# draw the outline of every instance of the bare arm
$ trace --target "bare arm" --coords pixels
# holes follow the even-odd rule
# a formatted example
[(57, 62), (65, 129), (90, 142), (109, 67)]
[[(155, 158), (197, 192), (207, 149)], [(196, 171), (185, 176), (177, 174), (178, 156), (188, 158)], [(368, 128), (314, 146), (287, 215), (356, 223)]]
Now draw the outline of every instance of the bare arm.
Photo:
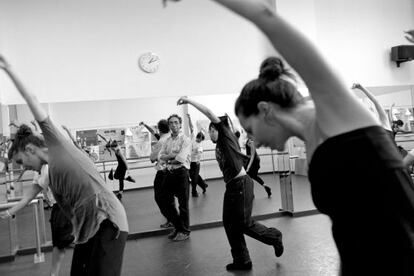
[[(253, 0), (215, 0), (241, 16), (253, 22), (259, 29), (265, 33), (275, 48), (298, 73), (305, 82), (315, 103), (317, 121), (323, 132), (328, 136), (332, 136), (359, 128), (379, 124), (372, 114), (364, 107), (341, 79), (321, 55), (313, 44), (297, 30), (276, 14), (271, 7), (261, 1)], [(318, 67), (318, 71), (313, 69)]]
[(190, 114), (187, 114), (188, 118), (189, 126), (191, 137), (192, 138), (194, 138), (194, 130)]
[(75, 146), (79, 149), (83, 151), (83, 150), (76, 140), (73, 136), (69, 129), (66, 126), (62, 125), (62, 128), (65, 130), (69, 137), (72, 141)]
[(39, 122), (44, 121), (47, 117), (48, 116), (46, 112), (38, 101), (34, 94), (26, 90), (21, 81), (20, 81), (2, 56), (0, 56), (0, 68), (4, 70), (4, 71), (10, 78), (14, 84), (20, 94), (24, 99), (28, 105), (35, 119)]
[(252, 140), (249, 140), (248, 144), (246, 145), (250, 147), (250, 153), (251, 153), (249, 162), (247, 166), (246, 171), (249, 171), (251, 166), (253, 163), (255, 157), (256, 151), (254, 143)]
[(220, 120), (210, 109), (199, 103), (186, 97), (182, 97), (178, 100), (177, 105), (188, 104), (192, 105), (193, 106), (206, 116), (211, 122), (216, 123), (220, 123)]
[(30, 189), (25, 193), (23, 198), (14, 206), (9, 209), (8, 208), (8, 212), (0, 212), (0, 217), (3, 218), (7, 218), (7, 217), (15, 215), (18, 211), (25, 207), (28, 203), (36, 197), (36, 196), (42, 189), (39, 185), (33, 184), (35, 185), (31, 185)]
[(101, 135), (97, 133), (97, 137), (98, 136), (104, 141), (107, 143), (108, 142), (105, 137), (104, 137)]
[(370, 92), (364, 87), (360, 84), (359, 83), (355, 83), (354, 85), (353, 83), (352, 89), (358, 89), (362, 91), (373, 103), (376, 109), (380, 119), (381, 123), (383, 127), (384, 128), (391, 131), (391, 127), (388, 115), (387, 114), (374, 96), (371, 92)]
[[(158, 137), (156, 135), (156, 133), (153, 129), (143, 122), (140, 122), (139, 125), (141, 125), (145, 127), (154, 137)], [(159, 140), (158, 138), (157, 140)]]

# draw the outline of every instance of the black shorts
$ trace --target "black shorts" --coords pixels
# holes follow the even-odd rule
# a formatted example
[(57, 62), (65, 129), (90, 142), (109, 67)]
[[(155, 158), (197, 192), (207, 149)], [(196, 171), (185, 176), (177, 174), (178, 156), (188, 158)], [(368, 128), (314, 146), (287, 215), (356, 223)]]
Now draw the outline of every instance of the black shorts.
[(70, 221), (65, 215), (57, 204), (54, 204), (52, 208), (50, 220), (52, 233), (52, 242), (53, 246), (59, 248), (57, 249), (62, 249), (66, 248), (73, 242), (74, 238), (72, 235), (72, 226)]

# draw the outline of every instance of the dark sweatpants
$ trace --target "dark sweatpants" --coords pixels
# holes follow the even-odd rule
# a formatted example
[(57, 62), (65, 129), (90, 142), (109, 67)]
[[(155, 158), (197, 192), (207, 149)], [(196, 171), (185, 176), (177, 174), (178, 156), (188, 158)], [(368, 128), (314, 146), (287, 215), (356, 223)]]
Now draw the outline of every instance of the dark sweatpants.
[(207, 188), (206, 187), (206, 184), (199, 174), (200, 170), (200, 163), (196, 162), (191, 162), (190, 165), (190, 169), (189, 173), (191, 181), (192, 191), (196, 191), (197, 185), (203, 189)]
[[(167, 170), (165, 181), (164, 183), (165, 197), (164, 203), (166, 204), (166, 216), (168, 220), (174, 225), (175, 229), (179, 232), (188, 233), (190, 232), (189, 227), (189, 175), (188, 170), (184, 167), (182, 167), (171, 171)], [(179, 209), (179, 213), (177, 210), (174, 202), (174, 195), (178, 199)]]
[(223, 222), (226, 234), (231, 247), (231, 251), (234, 262), (243, 263), (250, 261), (249, 253), (245, 241), (244, 234), (245, 234), (268, 245), (273, 245), (277, 243), (280, 236), (281, 232), (275, 228), (269, 228), (251, 219), (253, 196), (253, 181), (248, 175), (231, 180), (226, 186), (226, 190), (224, 195), (223, 210)]
[(73, 253), (71, 269), (71, 276), (117, 276), (121, 275), (123, 253), (128, 233), (126, 232), (118, 232), (118, 230), (110, 220), (106, 219), (100, 225), (98, 232), (90, 239), (85, 243), (76, 245)]

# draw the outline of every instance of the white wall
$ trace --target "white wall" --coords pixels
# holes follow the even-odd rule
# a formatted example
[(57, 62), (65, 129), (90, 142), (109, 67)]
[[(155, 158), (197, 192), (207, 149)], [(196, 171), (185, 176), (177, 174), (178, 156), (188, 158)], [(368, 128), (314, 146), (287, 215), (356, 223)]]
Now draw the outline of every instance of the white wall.
[[(391, 85), (414, 84), (414, 62), (403, 63), (399, 69), (390, 60), (390, 47), (402, 44), (409, 44), (404, 37), (403, 31), (414, 28), (414, 0), (350, 0), (346, 1), (340, 0), (277, 0), (278, 11), (287, 19), (309, 36), (317, 45), (320, 50), (348, 83), (359, 82), (367, 86), (386, 86)], [(307, 9), (307, 14), (302, 10)]]
[[(50, 111), (55, 121), (75, 129), (135, 124), (142, 120), (154, 123), (159, 119), (177, 111), (175, 100), (182, 95), (192, 95), (220, 114), (226, 112), (233, 116), (233, 105), (235, 97), (245, 83), (256, 76), (260, 61), (271, 52), (267, 41), (252, 25), (213, 3), (203, 0), (182, 1), (178, 3), (171, 3), (164, 10), (158, 0), (123, 0), (119, 1), (99, 0), (80, 1), (38, 0), (0, 1), (0, 52), (7, 56), (29, 89), (35, 92), (42, 102), (67, 102), (50, 104)], [(318, 46), (349, 84), (357, 81), (368, 87), (379, 86), (414, 84), (414, 62), (403, 63), (399, 69), (389, 61), (389, 50), (391, 46), (406, 43), (402, 31), (414, 27), (414, 0), (366, 0), (362, 1), (316, 0), (276, 0), (278, 12), (299, 28)], [(161, 70), (153, 75), (141, 73), (136, 65), (139, 54), (152, 50), (161, 56)], [(6, 78), (0, 74), (1, 102), (8, 104), (22, 101)], [(190, 108), (190, 113), (197, 118), (202, 116)], [(30, 115), (22, 111), (24, 119)], [(204, 96), (218, 94), (224, 96)]]
[[(29, 88), (36, 93), (42, 102), (54, 102), (113, 99), (145, 97), (174, 96), (185, 94), (237, 93), (241, 86), (248, 80), (256, 76), (259, 64), (265, 55), (266, 41), (260, 32), (252, 25), (210, 1), (201, 0), (183, 1), (179, 3), (171, 3), (163, 10), (160, 0), (90, 0), (86, 1), (78, 0), (22, 0), (18, 1), (0, 1), (0, 24), (5, 32), (0, 33), (0, 52), (5, 55)], [(152, 74), (143, 73), (138, 69), (137, 62), (139, 55), (148, 51), (153, 51), (161, 57), (161, 64), (159, 72)], [(4, 104), (22, 103), (22, 99), (17, 94), (12, 87), (6, 84), (0, 79), (2, 90), (2, 100)]]

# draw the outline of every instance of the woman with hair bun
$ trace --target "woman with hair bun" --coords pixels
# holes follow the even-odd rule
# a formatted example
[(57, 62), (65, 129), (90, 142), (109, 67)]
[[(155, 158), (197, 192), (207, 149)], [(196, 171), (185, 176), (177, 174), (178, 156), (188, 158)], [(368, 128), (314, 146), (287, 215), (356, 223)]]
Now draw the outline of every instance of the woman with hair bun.
[(222, 219), (227, 238), (230, 245), (233, 262), (225, 266), (228, 271), (243, 270), (252, 270), (252, 264), (249, 251), (247, 247), (244, 234), (265, 244), (272, 246), (276, 257), (280, 257), (284, 251), (283, 239), (281, 231), (273, 227), (267, 227), (251, 218), (252, 213), (254, 193), (252, 180), (245, 170), (244, 165), (247, 157), (241, 151), (238, 139), (234, 133), (234, 129), (230, 125), (228, 116), (217, 117), (209, 108), (193, 100), (186, 97), (181, 97), (177, 103), (178, 105), (189, 104), (206, 116), (211, 122), (208, 130), (212, 142), (216, 144), (215, 153), (216, 159), (222, 172), (225, 185), (225, 194), (224, 192)]
[(75, 247), (72, 260), (71, 275), (121, 275), (123, 253), (128, 232), (128, 223), (124, 208), (114, 194), (110, 191), (91, 160), (66, 139), (52, 121), (33, 94), (26, 90), (4, 58), (0, 56), (0, 67), (10, 78), (23, 98), (27, 103), (34, 117), (39, 124), (44, 137), (44, 141), (27, 127), (21, 127), (9, 151), (9, 159), (13, 158), (16, 163), (23, 165), (24, 169), (40, 172), (43, 165), (48, 164), (49, 168), (50, 187), (57, 203), (63, 213), (72, 223), (72, 234), (74, 238)]
[(235, 104), (235, 112), (245, 130), (260, 144), (279, 150), (284, 150), (286, 141), (291, 137), (295, 136), (305, 141), (313, 201), (320, 212), (329, 216), (332, 221), (332, 232), (341, 260), (341, 275), (414, 275), (414, 186), (391, 137), (387, 134), (378, 121), (358, 100), (345, 83), (314, 46), (297, 30), (275, 13), (274, 9), (261, 1), (245, 0), (215, 0), (231, 10), (249, 20), (265, 33), (275, 48), (300, 76), (307, 86), (315, 105), (304, 100), (293, 84), (284, 78), (289, 77), (278, 62), (264, 62), (259, 77), (245, 85)]

